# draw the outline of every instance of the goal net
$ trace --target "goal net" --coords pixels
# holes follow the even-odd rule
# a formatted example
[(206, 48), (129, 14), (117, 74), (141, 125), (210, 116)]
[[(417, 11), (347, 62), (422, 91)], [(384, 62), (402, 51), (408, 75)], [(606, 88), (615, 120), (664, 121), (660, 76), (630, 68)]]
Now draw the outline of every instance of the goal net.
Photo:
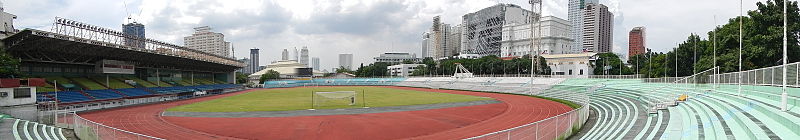
[(328, 92), (313, 92), (312, 99), (314, 109), (325, 108), (347, 108), (357, 106), (357, 91), (330, 91)]

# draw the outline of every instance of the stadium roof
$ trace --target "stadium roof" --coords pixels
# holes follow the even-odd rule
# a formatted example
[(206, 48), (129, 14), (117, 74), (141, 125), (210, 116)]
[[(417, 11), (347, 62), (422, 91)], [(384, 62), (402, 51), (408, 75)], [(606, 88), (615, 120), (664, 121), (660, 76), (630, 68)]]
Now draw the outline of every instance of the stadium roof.
[(2, 40), (6, 51), (24, 61), (39, 62), (94, 65), (94, 62), (104, 59), (127, 61), (132, 63), (139, 67), (161, 68), (200, 71), (213, 72), (230, 72), (235, 70), (244, 66), (243, 63), (230, 58), (216, 56), (177, 46), (170, 46), (157, 42), (149, 41), (146, 47), (134, 47), (97, 39), (109, 34), (99, 34), (90, 38), (74, 36), (32, 29), (26, 29)]

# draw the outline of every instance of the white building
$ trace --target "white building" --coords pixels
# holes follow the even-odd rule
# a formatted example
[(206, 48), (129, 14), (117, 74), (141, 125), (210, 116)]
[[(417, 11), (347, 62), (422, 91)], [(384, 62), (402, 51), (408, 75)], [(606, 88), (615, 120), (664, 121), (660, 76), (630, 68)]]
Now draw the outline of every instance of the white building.
[(303, 64), (307, 66), (309, 66), (309, 57), (308, 53), (309, 53), (307, 46), (305, 46), (301, 49), (300, 54), (299, 63)]
[(387, 71), (389, 72), (391, 76), (401, 76), (403, 77), (410, 76), (410, 74), (419, 67), (422, 66), (424, 66), (424, 64), (400, 64), (396, 65), (392, 65), (387, 67)]
[(421, 56), (422, 58), (433, 57), (434, 50), (433, 52), (432, 48), (433, 50), (433, 39), (430, 37), (432, 36), (430, 32), (426, 32), (422, 34), (421, 51)]
[(569, 0), (568, 5), (568, 19), (571, 25), (571, 38), (574, 40), (572, 46), (572, 53), (578, 53), (582, 52), (583, 48), (583, 33), (584, 35), (583, 29), (584, 11), (585, 5), (592, 3), (596, 4), (599, 3), (599, 0)]
[(194, 28), (195, 32), (190, 36), (184, 37), (184, 41), (185, 47), (212, 54), (224, 57), (230, 57), (230, 42), (226, 42), (224, 39), (224, 35), (221, 33), (210, 32), (211, 28), (208, 26), (198, 27)]
[(564, 75), (578, 77), (582, 77), (587, 78), (588, 76), (593, 74), (593, 68), (591, 62), (595, 60), (596, 53), (580, 53), (578, 54), (562, 54), (546, 55), (542, 55), (547, 62), (551, 70), (551, 75)]
[(503, 34), (502, 29), (504, 25), (513, 23), (518, 24), (528, 24), (529, 20), (533, 14), (530, 10), (527, 10), (517, 5), (511, 4), (499, 4), (485, 8), (475, 12), (464, 15), (462, 21), (463, 29), (460, 48), (460, 54), (477, 54), (481, 56), (486, 56), (490, 55), (501, 56), (501, 43)]
[[(297, 68), (308, 68), (308, 67), (293, 60), (280, 60), (268, 65), (264, 68), (259, 71), (252, 74), (248, 76), (248, 78), (251, 82), (256, 83), (258, 82), (260, 77), (268, 71), (271, 70), (278, 72), (280, 74), (280, 78), (285, 78), (283, 79), (292, 78), (296, 78), (298, 73), (297, 72)], [(323, 76), (324, 73), (321, 72), (317, 70), (313, 70), (313, 76), (316, 77)]]
[(321, 70), (320, 67), (320, 59), (317, 57), (313, 57), (312, 60), (312, 68), (315, 70)]
[(386, 53), (380, 54), (380, 56), (379, 57), (375, 57), (375, 62), (384, 62), (392, 64), (397, 64), (401, 63), (405, 61), (411, 61), (416, 62), (420, 60), (420, 59), (416, 57), (416, 54), (413, 54), (401, 52), (388, 52)]
[(2, 22), (3, 26), (4, 27), (0, 28), (0, 38), (4, 38), (18, 32), (17, 29), (15, 29), (13, 21), (14, 20), (18, 17), (17, 16), (6, 12), (5, 13), (4, 9), (0, 3), (0, 22)]
[(352, 68), (353, 58), (353, 54), (339, 54), (339, 67), (337, 67), (337, 69), (343, 67), (349, 70), (353, 70)]
[(602, 4), (587, 4), (584, 10), (583, 40), (583, 49), (589, 52), (597, 52), (599, 53), (612, 52), (613, 26), (613, 14), (607, 10), (609, 8)]
[[(569, 31), (571, 26), (570, 26), (568, 21), (552, 16), (546, 16), (541, 18), (541, 37), (538, 38), (540, 42), (541, 47), (538, 46), (534, 47), (534, 54), (537, 50), (541, 54), (564, 54), (572, 52), (571, 46), (573, 41), (570, 37)], [(530, 54), (531, 42), (530, 38), (531, 34), (530, 24), (508, 24), (503, 27), (503, 34), (501, 44), (501, 57), (518, 57)], [(534, 33), (540, 33), (534, 29)], [(535, 29), (539, 25), (534, 25)]]

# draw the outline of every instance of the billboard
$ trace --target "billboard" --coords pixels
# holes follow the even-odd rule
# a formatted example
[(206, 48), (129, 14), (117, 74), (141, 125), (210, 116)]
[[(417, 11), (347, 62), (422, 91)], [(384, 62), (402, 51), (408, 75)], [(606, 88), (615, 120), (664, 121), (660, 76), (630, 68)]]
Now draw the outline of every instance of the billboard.
[(97, 71), (97, 72), (101, 73), (122, 74), (135, 74), (134, 70), (135, 68), (134, 64), (130, 63), (130, 62), (114, 60), (109, 60), (103, 59), (105, 60), (98, 61), (96, 65)]

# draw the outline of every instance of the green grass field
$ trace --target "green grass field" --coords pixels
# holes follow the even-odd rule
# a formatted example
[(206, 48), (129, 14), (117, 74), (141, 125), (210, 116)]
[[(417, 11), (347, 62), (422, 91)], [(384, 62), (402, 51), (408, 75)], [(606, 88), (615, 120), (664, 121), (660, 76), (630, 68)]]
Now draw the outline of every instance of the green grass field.
[(369, 107), (377, 107), (411, 105), (460, 102), (476, 101), (481, 100), (492, 100), (491, 98), (463, 95), (398, 89), (377, 87), (307, 87), (305, 88), (271, 89), (267, 90), (261, 90), (223, 98), (190, 104), (178, 106), (166, 110), (168, 111), (191, 112), (237, 112), (260, 111), (276, 111), (303, 110), (312, 108), (312, 99), (311, 97), (313, 92), (337, 91), (357, 91), (356, 105), (348, 105), (349, 101), (329, 102), (314, 108), (319, 109), (352, 108), (357, 108), (365, 105)]

